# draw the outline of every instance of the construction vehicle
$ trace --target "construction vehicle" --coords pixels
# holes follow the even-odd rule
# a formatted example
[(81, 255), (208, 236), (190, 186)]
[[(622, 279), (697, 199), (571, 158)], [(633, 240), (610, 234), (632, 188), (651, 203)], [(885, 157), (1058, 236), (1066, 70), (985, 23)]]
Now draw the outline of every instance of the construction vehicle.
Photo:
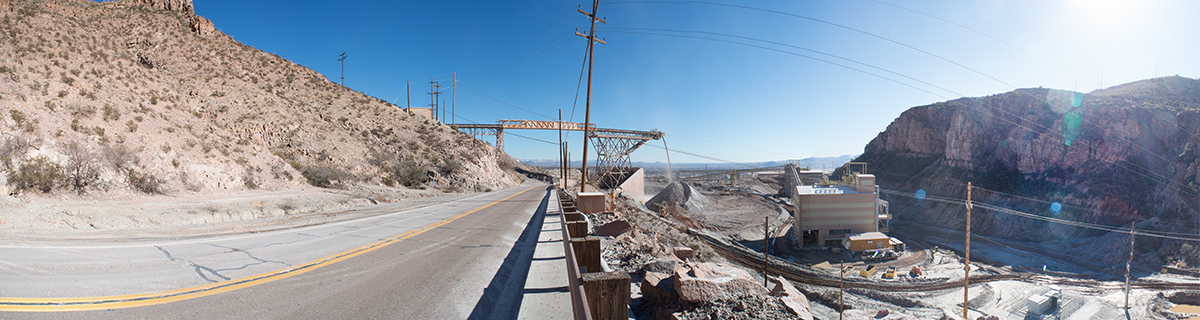
[(914, 278), (919, 277), (922, 275), (922, 271), (920, 267), (918, 266), (913, 266), (910, 270), (909, 275)]

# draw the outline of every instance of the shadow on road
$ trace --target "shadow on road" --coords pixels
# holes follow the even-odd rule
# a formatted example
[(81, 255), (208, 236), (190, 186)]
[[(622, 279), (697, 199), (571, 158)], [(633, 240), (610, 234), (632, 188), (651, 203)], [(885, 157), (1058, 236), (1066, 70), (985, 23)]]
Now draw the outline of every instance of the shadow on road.
[(545, 195), (540, 204), (493, 278), (484, 291), (482, 296), (471, 313), (468, 319), (515, 319), (518, 315), (525, 288), (525, 284), (545, 216), (552, 187), (547, 187)]

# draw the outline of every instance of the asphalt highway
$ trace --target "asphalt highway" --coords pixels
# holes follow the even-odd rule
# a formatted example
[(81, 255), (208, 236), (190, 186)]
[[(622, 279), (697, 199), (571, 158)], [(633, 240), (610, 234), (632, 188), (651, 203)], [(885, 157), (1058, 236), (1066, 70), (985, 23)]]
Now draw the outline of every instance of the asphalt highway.
[(417, 319), (474, 319), (515, 318), (529, 263), (550, 195), (545, 185), (527, 185), (514, 189), (485, 193), (451, 202), (348, 221), (270, 232), (178, 241), (46, 243), (11, 241), (0, 243), (0, 319), (82, 318), (95, 319), (282, 319), (376, 318)]

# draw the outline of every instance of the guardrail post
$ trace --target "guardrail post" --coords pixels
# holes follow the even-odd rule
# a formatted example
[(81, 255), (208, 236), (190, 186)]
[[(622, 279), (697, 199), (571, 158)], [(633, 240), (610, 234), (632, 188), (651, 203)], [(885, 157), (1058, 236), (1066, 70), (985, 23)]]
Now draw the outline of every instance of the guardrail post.
[(627, 319), (630, 299), (630, 275), (622, 272), (592, 272), (581, 274), (582, 283), (588, 302), (589, 310), (593, 319)]
[(567, 223), (567, 228), (569, 233), (572, 238), (582, 237), (586, 237), (588, 234), (588, 225), (586, 221), (571, 221)]
[(601, 262), (601, 237), (588, 236), (586, 237), (578, 237), (569, 239), (576, 255), (579, 266), (584, 268), (584, 272), (598, 272), (602, 271)]

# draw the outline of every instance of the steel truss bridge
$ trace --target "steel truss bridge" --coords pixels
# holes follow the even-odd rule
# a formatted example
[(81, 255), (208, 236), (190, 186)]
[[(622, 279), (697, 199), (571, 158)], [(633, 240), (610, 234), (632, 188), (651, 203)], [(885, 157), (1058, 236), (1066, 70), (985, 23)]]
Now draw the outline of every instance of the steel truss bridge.
[[(587, 127), (588, 134), (597, 154), (596, 169), (597, 182), (603, 188), (610, 188), (622, 182), (633, 170), (629, 156), (633, 152), (649, 141), (662, 139), (664, 134), (658, 130), (645, 131), (597, 128), (593, 123)], [(499, 120), (497, 124), (456, 124), (460, 131), (475, 136), (495, 136), (497, 148), (503, 151), (503, 131), (516, 129), (547, 130), (584, 131), (584, 123), (553, 121), (521, 120)]]

